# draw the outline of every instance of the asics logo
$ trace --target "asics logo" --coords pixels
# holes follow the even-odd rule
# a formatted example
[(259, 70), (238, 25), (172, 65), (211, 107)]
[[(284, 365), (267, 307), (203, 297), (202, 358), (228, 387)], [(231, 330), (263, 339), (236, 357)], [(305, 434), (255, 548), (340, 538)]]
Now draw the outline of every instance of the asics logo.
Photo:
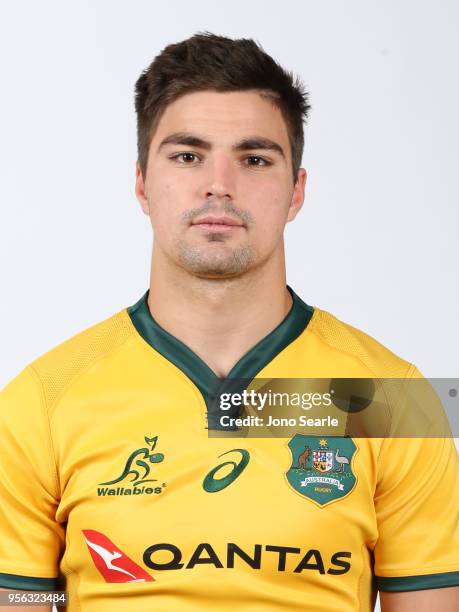
[[(222, 457), (230, 453), (240, 453), (240, 458), (238, 462), (231, 460), (225, 461), (213, 468), (205, 477), (202, 484), (205, 491), (211, 493), (221, 491), (237, 479), (249, 463), (250, 455), (248, 451), (244, 449), (231, 449), (218, 457)], [(232, 470), (222, 478), (217, 477), (219, 471), (223, 468), (228, 465), (232, 466)]]

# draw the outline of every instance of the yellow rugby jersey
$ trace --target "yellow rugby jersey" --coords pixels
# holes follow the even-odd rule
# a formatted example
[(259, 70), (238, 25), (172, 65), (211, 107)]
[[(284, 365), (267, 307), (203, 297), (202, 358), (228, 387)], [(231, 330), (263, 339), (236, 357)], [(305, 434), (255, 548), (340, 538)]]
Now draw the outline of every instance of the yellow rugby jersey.
[[(114, 612), (127, 609), (188, 612), (243, 609), (258, 612), (297, 610), (316, 612), (373, 610), (376, 590), (399, 591), (459, 585), (458, 508), (459, 475), (456, 449), (451, 439), (308, 438), (315, 461), (328, 461), (332, 454), (347, 485), (319, 488), (316, 496), (297, 486), (293, 473), (311, 461), (301, 435), (289, 438), (260, 438), (208, 437), (206, 393), (217, 377), (196, 354), (152, 320), (147, 301), (148, 291), (136, 304), (77, 335), (30, 363), (0, 394), (0, 587), (37, 590), (57, 588), (69, 590), (69, 612)], [(281, 323), (239, 360), (228, 376), (248, 378), (365, 377), (421, 377), (415, 366), (401, 359), (371, 337), (318, 308), (307, 305), (290, 287), (294, 305)]]

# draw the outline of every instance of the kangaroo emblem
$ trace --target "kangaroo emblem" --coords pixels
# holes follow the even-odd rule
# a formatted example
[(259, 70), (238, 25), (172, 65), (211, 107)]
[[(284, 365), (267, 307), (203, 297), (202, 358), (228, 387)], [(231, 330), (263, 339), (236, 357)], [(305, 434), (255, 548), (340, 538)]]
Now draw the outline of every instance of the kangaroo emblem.
[[(148, 448), (144, 447), (133, 451), (127, 460), (123, 471), (120, 476), (113, 480), (101, 483), (101, 485), (111, 485), (119, 482), (132, 475), (131, 481), (135, 487), (136, 486), (143, 483), (156, 481), (158, 479), (150, 479), (146, 478), (150, 472), (150, 467), (147, 460), (151, 463), (161, 463), (164, 459), (164, 455), (161, 453), (152, 453), (157, 444), (158, 436), (151, 438), (145, 436), (145, 441), (149, 446)], [(143, 471), (142, 478), (141, 475), (141, 471)]]
[(311, 451), (310, 446), (306, 445), (303, 452), (299, 455), (297, 468), (306, 470), (307, 468), (307, 461), (311, 455)]

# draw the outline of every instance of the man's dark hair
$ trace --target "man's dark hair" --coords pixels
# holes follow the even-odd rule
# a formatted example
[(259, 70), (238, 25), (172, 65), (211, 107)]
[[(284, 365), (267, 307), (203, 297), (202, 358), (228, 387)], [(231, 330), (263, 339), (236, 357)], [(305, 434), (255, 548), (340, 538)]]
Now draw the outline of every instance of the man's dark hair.
[(166, 46), (141, 75), (135, 85), (135, 107), (137, 114), (137, 131), (138, 161), (144, 178), (146, 174), (149, 147), (153, 134), (166, 107), (182, 95), (198, 91), (211, 90), (222, 92), (242, 91), (256, 89), (278, 107), (286, 123), (292, 153), (293, 179), (295, 184), (301, 163), (304, 143), (303, 121), (307, 119), (309, 107), (308, 96), (300, 79), (287, 72), (252, 39), (232, 39), (207, 32), (199, 32), (186, 40)]

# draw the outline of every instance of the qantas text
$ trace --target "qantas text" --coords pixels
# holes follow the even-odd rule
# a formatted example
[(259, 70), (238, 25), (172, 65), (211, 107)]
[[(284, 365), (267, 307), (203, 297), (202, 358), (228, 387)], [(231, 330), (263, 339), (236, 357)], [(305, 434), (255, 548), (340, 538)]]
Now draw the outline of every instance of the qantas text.
[[(338, 551), (333, 553), (329, 559), (324, 557), (318, 549), (310, 549), (304, 552), (300, 548), (283, 546), (254, 544), (252, 551), (244, 550), (234, 543), (228, 543), (224, 555), (218, 554), (209, 543), (199, 543), (189, 558), (183, 559), (182, 551), (175, 545), (168, 543), (159, 543), (148, 547), (143, 554), (143, 560), (146, 566), (155, 570), (166, 570), (191, 569), (198, 565), (212, 565), (216, 568), (234, 568), (236, 558), (254, 569), (261, 569), (263, 560), (267, 558), (275, 561), (278, 571), (291, 571), (299, 573), (305, 570), (315, 571), (321, 574), (339, 575), (347, 573), (351, 568), (351, 563), (345, 559), (351, 559), (351, 551)], [(159, 561), (158, 557), (164, 558), (164, 552), (168, 553), (168, 561)]]

